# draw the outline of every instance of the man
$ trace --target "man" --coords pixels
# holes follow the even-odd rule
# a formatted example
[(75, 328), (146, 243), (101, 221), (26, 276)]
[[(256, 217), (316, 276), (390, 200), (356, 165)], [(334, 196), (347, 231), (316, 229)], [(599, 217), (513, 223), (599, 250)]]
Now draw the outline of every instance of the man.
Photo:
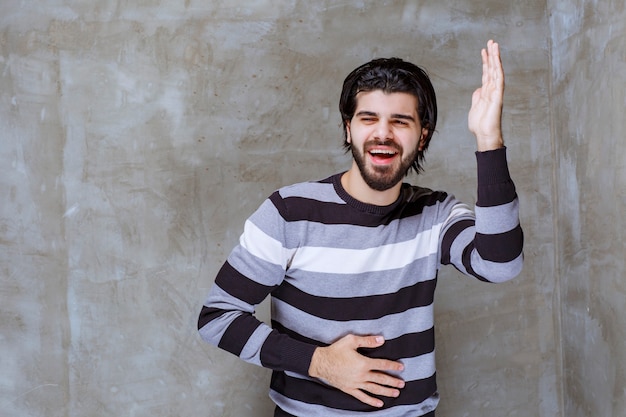
[[(219, 272), (200, 315), (198, 327), (203, 338), (249, 362), (273, 369), (270, 396), (277, 406), (275, 416), (331, 416), (335, 415), (432, 416), (439, 400), (435, 378), (433, 300), (439, 266), (450, 263), (464, 273), (484, 281), (499, 282), (513, 278), (521, 271), (523, 237), (519, 222), (517, 196), (508, 171), (501, 129), (504, 78), (498, 45), (490, 40), (481, 52), (483, 69), (482, 86), (474, 92), (467, 125), (477, 138), (478, 195), (475, 213), (452, 196), (401, 182), (411, 167), (417, 172), (436, 126), (437, 111), (434, 91), (426, 73), (414, 65), (395, 58), (375, 60), (356, 69), (345, 80), (340, 102), (346, 145), (355, 158), (349, 170), (320, 181), (297, 184), (275, 191), (247, 221), (240, 240)], [(253, 317), (254, 306), (272, 295), (272, 328)]]

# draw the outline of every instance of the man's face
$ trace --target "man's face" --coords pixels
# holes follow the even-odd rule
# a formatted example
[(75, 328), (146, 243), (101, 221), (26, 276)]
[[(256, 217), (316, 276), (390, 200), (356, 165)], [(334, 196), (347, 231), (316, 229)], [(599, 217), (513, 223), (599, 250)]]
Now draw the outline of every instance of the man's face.
[(353, 156), (363, 179), (370, 188), (379, 191), (384, 191), (392, 187), (402, 180), (410, 168), (418, 151), (423, 149), (423, 139), (428, 134), (427, 129), (422, 129), (417, 113), (417, 98), (407, 93), (391, 93), (387, 94), (380, 90), (372, 91), (358, 93), (355, 113), (347, 128), (347, 137), (350, 142)]

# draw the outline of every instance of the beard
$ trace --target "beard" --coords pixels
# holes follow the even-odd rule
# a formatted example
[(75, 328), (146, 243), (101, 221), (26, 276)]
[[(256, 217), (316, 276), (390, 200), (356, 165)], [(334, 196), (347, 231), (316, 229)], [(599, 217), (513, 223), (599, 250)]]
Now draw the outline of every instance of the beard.
[(385, 191), (393, 187), (405, 177), (414, 161), (419, 150), (415, 149), (404, 158), (402, 146), (396, 144), (392, 144), (400, 156), (400, 163), (398, 166), (396, 163), (383, 166), (376, 165), (372, 166), (368, 164), (366, 155), (368, 151), (369, 146), (380, 144), (373, 141), (364, 144), (362, 151), (357, 150), (353, 145), (351, 148), (352, 154), (363, 179), (368, 186), (374, 190), (379, 191)]

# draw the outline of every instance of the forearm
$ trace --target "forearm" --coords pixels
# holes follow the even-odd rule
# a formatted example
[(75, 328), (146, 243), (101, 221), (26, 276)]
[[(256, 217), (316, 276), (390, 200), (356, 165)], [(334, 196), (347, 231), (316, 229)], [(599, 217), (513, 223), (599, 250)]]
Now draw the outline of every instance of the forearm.
[(280, 334), (254, 316), (255, 305), (264, 300), (273, 287), (261, 285), (242, 276), (226, 262), (218, 276), (202, 308), (198, 322), (198, 329), (202, 338), (209, 343), (219, 347), (239, 357), (247, 362), (276, 370), (287, 370), (307, 375), (308, 370), (315, 346)]
[(514, 184), (510, 176), (506, 159), (506, 147), (490, 151), (476, 153), (478, 169), (478, 200), (473, 214), (462, 203), (451, 201), (454, 205), (443, 229), (444, 233), (442, 240), (442, 263), (453, 263), (460, 271), (484, 281), (501, 282), (514, 278), (521, 271), (522, 263), (523, 235), (519, 220), (519, 206)]
[(520, 225), (519, 214), (519, 204), (515, 186), (510, 176), (506, 156), (506, 148), (502, 147), (488, 152), (477, 152), (478, 180), (478, 192), (475, 210), (476, 218), (476, 235), (474, 241), (474, 245), (479, 258), (484, 261), (481, 266), (490, 271), (490, 280), (501, 281), (512, 278), (518, 274), (521, 268), (523, 245), (523, 233)]

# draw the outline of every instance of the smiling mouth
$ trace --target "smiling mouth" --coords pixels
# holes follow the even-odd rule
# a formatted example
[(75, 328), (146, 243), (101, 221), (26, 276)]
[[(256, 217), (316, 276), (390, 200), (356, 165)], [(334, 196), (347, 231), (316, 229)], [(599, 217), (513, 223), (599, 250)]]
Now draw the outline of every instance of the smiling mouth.
[(387, 162), (394, 158), (399, 153), (392, 149), (373, 149), (368, 151), (374, 162)]

